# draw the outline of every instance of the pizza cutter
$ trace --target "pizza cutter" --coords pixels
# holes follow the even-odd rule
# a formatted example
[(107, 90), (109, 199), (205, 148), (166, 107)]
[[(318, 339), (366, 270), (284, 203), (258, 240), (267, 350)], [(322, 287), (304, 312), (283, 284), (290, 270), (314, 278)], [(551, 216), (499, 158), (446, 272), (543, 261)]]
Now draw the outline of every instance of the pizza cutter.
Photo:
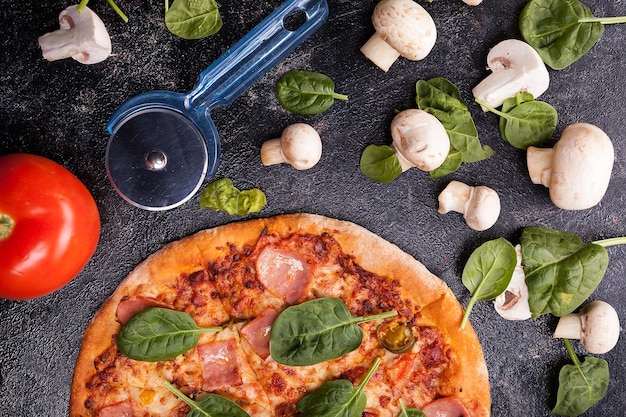
[[(123, 199), (135, 206), (148, 210), (158, 211), (174, 208), (189, 200), (200, 187), (205, 178), (213, 176), (218, 168), (220, 155), (220, 140), (216, 127), (209, 114), (213, 108), (229, 104), (322, 25), (328, 17), (327, 0), (287, 0), (201, 73), (197, 85), (187, 94), (167, 91), (155, 91), (144, 93), (132, 98), (116, 110), (106, 126), (111, 135), (106, 150), (106, 167), (108, 176), (113, 186)], [(301, 23), (295, 28), (289, 28), (288, 22)]]

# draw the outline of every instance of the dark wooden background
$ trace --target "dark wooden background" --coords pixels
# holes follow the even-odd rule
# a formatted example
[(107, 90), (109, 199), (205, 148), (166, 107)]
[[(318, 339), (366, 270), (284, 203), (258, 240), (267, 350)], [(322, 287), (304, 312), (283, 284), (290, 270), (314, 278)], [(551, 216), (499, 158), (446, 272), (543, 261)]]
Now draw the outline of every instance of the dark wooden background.
[[(437, 23), (438, 38), (433, 52), (422, 62), (399, 60), (385, 74), (364, 58), (358, 49), (373, 33), (370, 17), (376, 1), (331, 0), (329, 21), (323, 27), (232, 104), (211, 112), (221, 136), (222, 160), (215, 178), (230, 177), (238, 188), (260, 187), (267, 195), (267, 207), (249, 218), (296, 212), (315, 213), (358, 223), (409, 252), (447, 282), (464, 306), (470, 297), (461, 282), (461, 270), (471, 251), (485, 241), (502, 236), (516, 243), (523, 226), (541, 225), (575, 233), (588, 241), (625, 234), (626, 146), (624, 136), (626, 89), (626, 25), (608, 26), (599, 42), (587, 55), (566, 70), (550, 71), (551, 87), (541, 98), (560, 112), (555, 141), (567, 124), (584, 121), (601, 127), (613, 140), (616, 158), (609, 190), (600, 205), (584, 211), (562, 211), (551, 204), (546, 189), (529, 182), (524, 153), (503, 142), (499, 135), (496, 116), (482, 113), (472, 101), (471, 88), (486, 76), (486, 54), (500, 40), (520, 37), (517, 22), (524, 0), (487, 0), (475, 8), (456, 0), (420, 1)], [(173, 37), (165, 27), (163, 1), (118, 0), (131, 21), (124, 24), (104, 0), (92, 0), (89, 5), (106, 23), (113, 43), (113, 56), (98, 65), (84, 66), (70, 59), (51, 63), (42, 59), (37, 37), (58, 27), (57, 16), (69, 3), (56, 0), (12, 2), (1, 0), (0, 153), (31, 152), (58, 161), (79, 177), (93, 194), (101, 213), (102, 231), (97, 252), (82, 272), (67, 287), (40, 299), (19, 302), (0, 300), (0, 415), (8, 417), (30, 415), (66, 416), (73, 366), (85, 326), (108, 295), (138, 263), (167, 243), (204, 229), (242, 219), (232, 215), (199, 210), (199, 195), (170, 212), (149, 212), (123, 202), (112, 187), (105, 172), (106, 124), (114, 109), (138, 93), (157, 89), (187, 92), (195, 85), (199, 73), (275, 8), (280, 1), (223, 0), (219, 3), (225, 26), (217, 35), (194, 42)], [(464, 166), (456, 173), (434, 180), (414, 168), (388, 185), (375, 184), (362, 175), (358, 166), (361, 153), (368, 144), (390, 144), (389, 126), (395, 111), (415, 107), (415, 81), (443, 75), (459, 87), (474, 116), (481, 141), (498, 152), (488, 160)], [(471, 320), (482, 343), (490, 373), (494, 416), (548, 416), (555, 401), (558, 370), (570, 360), (562, 342), (550, 338), (557, 320), (550, 316), (522, 322), (507, 322), (496, 314), (490, 302), (475, 305)], [(273, 87), (280, 76), (292, 68), (323, 72), (335, 80), (337, 91), (350, 96), (321, 115), (304, 117), (288, 113), (277, 102)], [(467, 229), (460, 215), (437, 213), (437, 196), (451, 179), (493, 187), (501, 196), (502, 213), (497, 224), (485, 232)], [(259, 154), (262, 142), (279, 135), (289, 123), (307, 121), (319, 131), (324, 147), (321, 162), (309, 171), (297, 171), (287, 165), (262, 167)], [(590, 416), (622, 416), (626, 405), (626, 341), (623, 336), (615, 349), (602, 357), (608, 361), (612, 377), (607, 397), (585, 415)], [(626, 248), (609, 248), (610, 262), (606, 277), (592, 297), (613, 303), (623, 323), (626, 317)], [(587, 0), (587, 4), (599, 16), (626, 15), (626, 5), (617, 1)]]

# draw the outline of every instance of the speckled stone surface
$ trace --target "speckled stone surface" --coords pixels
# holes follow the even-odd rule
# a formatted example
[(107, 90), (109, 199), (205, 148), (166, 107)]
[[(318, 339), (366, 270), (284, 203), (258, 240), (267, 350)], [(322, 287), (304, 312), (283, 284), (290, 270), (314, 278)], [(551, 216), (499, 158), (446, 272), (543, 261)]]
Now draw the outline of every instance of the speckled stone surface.
[[(587, 242), (626, 234), (626, 147), (623, 130), (626, 95), (626, 25), (607, 26), (601, 39), (587, 55), (566, 70), (550, 71), (551, 86), (541, 98), (560, 112), (555, 141), (566, 126), (575, 122), (589, 122), (602, 128), (613, 140), (616, 158), (611, 183), (602, 203), (591, 209), (571, 213), (552, 206), (546, 189), (529, 182), (524, 153), (505, 143), (499, 136), (497, 118), (471, 103), (471, 88), (488, 74), (485, 61), (488, 49), (503, 39), (520, 37), (517, 21), (525, 0), (486, 0), (475, 8), (456, 0), (419, 2), (431, 13), (439, 32), (433, 52), (420, 63), (400, 59), (385, 74), (365, 59), (358, 49), (373, 32), (370, 17), (376, 1), (331, 0), (329, 22), (229, 106), (211, 112), (221, 136), (222, 156), (216, 178), (230, 177), (239, 188), (259, 187), (266, 193), (268, 204), (256, 217), (296, 212), (315, 213), (358, 223), (409, 252), (447, 282), (464, 306), (470, 297), (461, 282), (461, 270), (471, 251), (485, 241), (502, 236), (516, 243), (523, 226), (540, 225), (576, 233)], [(241, 219), (199, 208), (199, 194), (177, 209), (156, 213), (136, 208), (123, 201), (111, 186), (105, 171), (106, 123), (116, 108), (133, 96), (154, 89), (188, 92), (204, 69), (278, 5), (279, 1), (220, 1), (225, 26), (217, 35), (194, 42), (173, 37), (164, 26), (162, 1), (119, 0), (130, 21), (124, 24), (103, 0), (92, 0), (89, 5), (106, 23), (113, 43), (113, 56), (98, 65), (86, 66), (67, 60), (50, 63), (42, 59), (37, 37), (58, 27), (57, 16), (69, 4), (55, 0), (11, 2), (2, 0), (0, 32), (0, 154), (30, 151), (62, 163), (85, 183), (97, 201), (102, 221), (102, 234), (96, 253), (81, 273), (63, 289), (40, 299), (19, 302), (0, 300), (0, 416), (13, 417), (29, 415), (66, 416), (73, 368), (84, 328), (101, 304), (133, 267), (165, 244), (204, 229)], [(490, 160), (464, 165), (458, 172), (436, 180), (417, 170), (409, 170), (387, 185), (373, 183), (359, 172), (359, 157), (367, 144), (390, 144), (389, 125), (395, 111), (415, 107), (415, 81), (443, 75), (458, 86), (473, 115), (482, 141), (497, 152)], [(558, 369), (570, 360), (562, 342), (551, 338), (557, 319), (547, 315), (533, 321), (509, 322), (499, 318), (489, 302), (475, 305), (471, 318), (484, 349), (490, 374), (493, 416), (548, 416), (556, 398)], [(281, 75), (294, 68), (324, 72), (335, 80), (337, 91), (350, 97), (321, 115), (305, 117), (288, 113), (278, 105), (273, 87)], [(437, 213), (437, 194), (453, 179), (492, 187), (501, 195), (502, 211), (498, 224), (483, 233), (467, 229), (460, 215)], [(319, 131), (324, 147), (321, 162), (309, 171), (297, 171), (287, 165), (262, 167), (259, 154), (262, 142), (279, 135), (289, 123), (307, 121)], [(626, 403), (626, 339), (623, 331), (617, 347), (605, 356), (612, 373), (608, 393), (586, 416), (623, 416)], [(615, 306), (623, 324), (626, 319), (626, 247), (612, 247), (607, 275), (591, 298), (606, 300)], [(599, 16), (626, 15), (625, 3), (590, 0), (586, 4)], [(585, 353), (575, 344), (580, 357)]]

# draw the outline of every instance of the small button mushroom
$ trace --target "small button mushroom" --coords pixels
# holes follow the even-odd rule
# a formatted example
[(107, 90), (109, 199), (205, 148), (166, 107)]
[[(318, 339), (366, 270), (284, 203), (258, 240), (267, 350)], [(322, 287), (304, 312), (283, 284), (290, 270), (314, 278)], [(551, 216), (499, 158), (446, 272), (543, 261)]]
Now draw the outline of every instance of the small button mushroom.
[(508, 320), (523, 320), (530, 319), (531, 315), (529, 303), (528, 289), (525, 280), (525, 274), (522, 265), (521, 245), (517, 244), (515, 247), (517, 262), (510, 282), (505, 291), (494, 299), (494, 308), (500, 316)]
[(589, 352), (595, 354), (603, 354), (609, 351), (616, 345), (619, 338), (620, 330), (619, 318), (614, 308), (609, 304), (603, 301), (597, 300), (589, 303), (581, 309), (578, 314), (573, 313), (565, 315), (560, 318), (554, 333), (553, 338), (579, 339), (584, 348)]
[(439, 213), (445, 214), (451, 211), (462, 213), (467, 224), (472, 229), (478, 231), (483, 231), (493, 226), (499, 217), (500, 211), (500, 200), (498, 194), (491, 188), (484, 186), (480, 186), (472, 187), (458, 181), (451, 181), (441, 193), (438, 198), (439, 204)]
[(393, 140), (392, 146), (396, 151), (403, 172), (414, 166), (423, 171), (431, 171), (441, 166), (447, 157), (450, 147), (450, 139), (444, 127), (436, 117), (424, 111), (417, 109), (408, 109), (397, 114), (392, 121), (390, 130)]
[(479, 5), (482, 1), (483, 0), (463, 0), (463, 2), (471, 6), (475, 6)]
[(94, 64), (104, 61), (111, 53), (111, 41), (108, 33), (102, 21), (92, 10), (87, 7), (77, 13), (77, 5), (73, 5), (62, 11), (59, 16), (60, 29), (39, 37), (38, 41), (45, 59), (49, 61), (53, 61), (71, 57), (82, 64)]
[(286, 162), (298, 170), (305, 170), (311, 168), (320, 160), (322, 151), (322, 143), (319, 135), (315, 129), (309, 125), (304, 123), (297, 123), (291, 125), (284, 129), (280, 138), (272, 139), (265, 142), (261, 148), (261, 158), (263, 165), (267, 166)]
[[(488, 68), (493, 72), (472, 89), (474, 97), (495, 108), (501, 106), (506, 99), (514, 96), (520, 92), (529, 92), (535, 99), (545, 92), (549, 85), (549, 73), (540, 56), (530, 45), (522, 41), (514, 39), (509, 39), (499, 43), (490, 50), (487, 57)], [(484, 112), (488, 110), (483, 107)]]
[(527, 165), (531, 181), (535, 184), (541, 184), (549, 188), (550, 198), (557, 207), (567, 210), (581, 210), (595, 206), (601, 201), (608, 187), (614, 161), (614, 150), (610, 138), (599, 128), (593, 125), (585, 123), (576, 123), (567, 127), (553, 149), (539, 148), (531, 146), (527, 148)]
[(392, 64), (401, 56), (414, 61), (424, 59), (430, 52), (435, 44), (437, 32), (434, 21), (424, 8), (412, 0), (383, 0), (375, 7), (372, 17), (372, 22), (376, 32), (361, 48), (361, 52), (378, 67), (387, 72)]

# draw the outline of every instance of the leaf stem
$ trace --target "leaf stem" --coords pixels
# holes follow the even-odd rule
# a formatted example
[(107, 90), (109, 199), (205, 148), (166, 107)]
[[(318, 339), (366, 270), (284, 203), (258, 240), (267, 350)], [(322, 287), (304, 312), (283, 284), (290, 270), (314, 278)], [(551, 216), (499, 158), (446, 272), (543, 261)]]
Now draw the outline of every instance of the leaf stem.
[(126, 23), (128, 22), (128, 18), (117, 5), (114, 1), (115, 0), (107, 0), (107, 1), (109, 4), (117, 14), (121, 17), (124, 22)]
[(480, 105), (484, 107), (490, 111), (491, 112), (499, 116), (503, 117), (507, 117), (508, 116), (504, 113), (503, 112), (499, 111), (485, 102), (478, 98), (475, 98), (475, 102)]
[(193, 409), (197, 409), (198, 408), (195, 402), (188, 397), (169, 382), (170, 381), (164, 380), (163, 385), (167, 388), (173, 393), (181, 400), (191, 407)]
[[(459, 327), (459, 330), (463, 330), (465, 327), (474, 304), (477, 301), (475, 297), (471, 297), (466, 308)], [(477, 293), (476, 290), (475, 293)]]
[(374, 315), (358, 317), (356, 318), (358, 323), (362, 323), (363, 322), (376, 320), (390, 318), (398, 315), (397, 311), (393, 310)]
[(575, 352), (571, 343), (569, 339), (565, 338), (563, 340), (567, 350), (570, 356), (572, 361), (577, 368), (580, 368), (581, 364), (579, 359)]
[(373, 364), (364, 377), (358, 387), (357, 392), (362, 392), (364, 389), (369, 380), (373, 375), (381, 362), (381, 359), (377, 357), (374, 362)]
[(618, 16), (616, 17), (590, 17), (582, 18), (577, 21), (580, 23), (600, 23), (604, 25), (607, 24), (613, 24), (626, 23), (626, 16)]
[(348, 96), (346, 95), (337, 93), (333, 93), (332, 96), (334, 99), (345, 100), (343, 101), (348, 101)]
[(622, 236), (624, 237), (618, 237), (606, 239), (598, 240), (591, 243), (596, 244), (605, 247), (615, 246), (617, 245), (626, 244), (626, 236)]

